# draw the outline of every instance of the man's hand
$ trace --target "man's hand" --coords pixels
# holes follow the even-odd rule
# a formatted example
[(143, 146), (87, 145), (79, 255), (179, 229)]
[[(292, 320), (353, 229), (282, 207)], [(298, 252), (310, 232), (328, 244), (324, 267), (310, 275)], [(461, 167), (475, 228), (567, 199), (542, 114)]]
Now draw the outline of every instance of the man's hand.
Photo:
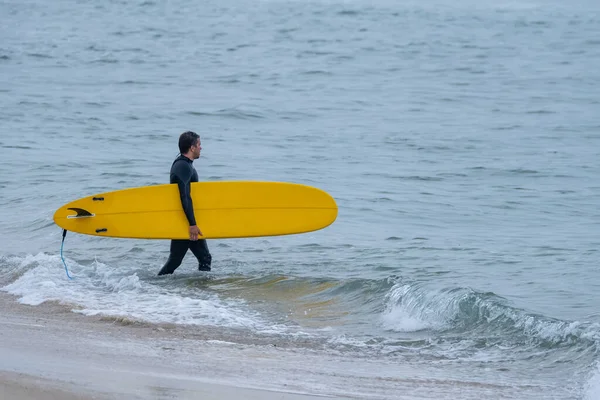
[(194, 225), (189, 227), (190, 240), (193, 241), (194, 241), (198, 240), (198, 236), (202, 236), (202, 232), (201, 231), (197, 225)]

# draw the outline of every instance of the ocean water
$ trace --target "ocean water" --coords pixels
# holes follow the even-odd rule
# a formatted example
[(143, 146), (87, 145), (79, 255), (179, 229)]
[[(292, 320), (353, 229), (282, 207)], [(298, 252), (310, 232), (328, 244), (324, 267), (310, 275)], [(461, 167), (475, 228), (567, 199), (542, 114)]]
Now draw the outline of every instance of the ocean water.
[[(591, 0), (471, 1), (312, 0), (105, 1), (2, 1), (0, 16), (0, 284), (26, 304), (60, 301), (79, 313), (224, 330), (228, 341), (292, 343), (301, 351), (370, 362), (375, 369), (353, 373), (381, 385), (396, 378), (387, 373), (389, 365), (404, 365), (417, 382), (425, 382), (415, 394), (428, 398), (527, 398), (592, 400), (600, 398), (600, 210), (600, 3)], [(60, 255), (61, 231), (52, 221), (54, 211), (68, 201), (99, 192), (168, 182), (169, 167), (177, 154), (177, 136), (186, 129), (202, 135), (202, 157), (194, 163), (201, 180), (268, 180), (304, 183), (328, 191), (340, 206), (337, 222), (322, 231), (293, 236), (209, 241), (214, 271), (199, 273), (191, 252), (172, 277), (155, 276), (168, 256), (168, 241), (126, 240), (67, 234), (63, 255), (74, 279), (67, 279)], [(358, 380), (347, 388), (366, 398), (398, 398), (392, 387), (383, 393)], [(447, 384), (431, 389), (431, 378)], [(327, 394), (328, 381), (319, 382)]]

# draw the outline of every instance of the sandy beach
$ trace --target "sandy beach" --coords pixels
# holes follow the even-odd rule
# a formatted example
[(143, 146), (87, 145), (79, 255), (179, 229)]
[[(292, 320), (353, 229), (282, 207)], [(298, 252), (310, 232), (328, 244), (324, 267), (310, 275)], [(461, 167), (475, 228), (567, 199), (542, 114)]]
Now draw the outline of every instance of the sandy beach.
[(61, 400), (106, 399), (275, 399), (297, 400), (321, 398), (346, 398), (320, 392), (318, 388), (307, 392), (307, 382), (274, 383), (272, 387), (264, 387), (264, 374), (276, 374), (282, 355), (266, 354), (260, 348), (247, 345), (212, 341), (205, 336), (190, 337), (190, 330), (172, 326), (155, 326), (123, 320), (84, 316), (71, 311), (69, 306), (53, 303), (46, 303), (36, 307), (19, 304), (14, 297), (0, 292), (0, 306), (2, 310), (0, 320), (0, 394), (2, 400), (21, 399)]

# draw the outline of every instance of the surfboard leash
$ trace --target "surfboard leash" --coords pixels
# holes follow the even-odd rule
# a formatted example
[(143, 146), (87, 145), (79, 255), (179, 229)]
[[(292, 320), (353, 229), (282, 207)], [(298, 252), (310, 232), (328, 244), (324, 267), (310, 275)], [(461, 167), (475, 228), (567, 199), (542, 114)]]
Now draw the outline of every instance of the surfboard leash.
[(70, 279), (73, 279), (69, 274), (68, 268), (64, 259), (63, 254), (63, 250), (65, 239), (67, 233), (67, 229), (63, 229), (62, 238), (62, 242), (61, 246), (60, 255), (64, 265), (67, 277)]

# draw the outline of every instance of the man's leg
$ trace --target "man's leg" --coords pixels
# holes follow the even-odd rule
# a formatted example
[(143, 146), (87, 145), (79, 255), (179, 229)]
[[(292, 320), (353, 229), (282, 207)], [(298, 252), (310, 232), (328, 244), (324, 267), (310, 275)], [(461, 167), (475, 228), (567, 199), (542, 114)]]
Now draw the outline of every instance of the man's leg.
[(199, 264), (199, 271), (211, 271), (211, 265), (212, 257), (208, 249), (207, 243), (205, 239), (200, 239), (196, 241), (190, 241), (190, 248), (198, 260)]
[(159, 272), (158, 275), (171, 274), (180, 266), (187, 251), (191, 242), (188, 240), (172, 240), (170, 247), (170, 254), (168, 260)]

